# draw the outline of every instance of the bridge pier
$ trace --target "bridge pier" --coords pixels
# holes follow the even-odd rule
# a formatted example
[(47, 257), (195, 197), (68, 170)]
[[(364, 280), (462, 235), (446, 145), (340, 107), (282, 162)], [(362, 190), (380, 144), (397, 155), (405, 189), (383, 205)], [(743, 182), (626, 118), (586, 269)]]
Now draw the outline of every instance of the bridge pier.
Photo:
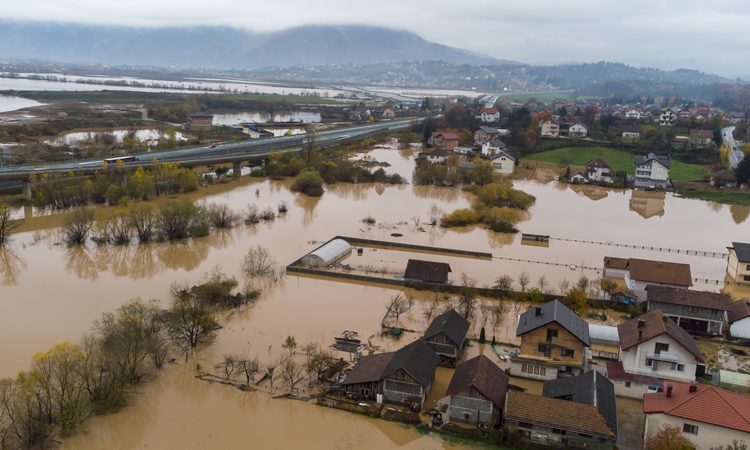
[(241, 175), (241, 162), (237, 161), (236, 161), (234, 162), (233, 163), (233, 176), (238, 177)]
[(23, 196), (27, 199), (32, 199), (32, 194), (31, 181), (29, 180), (24, 180), (22, 181), (23, 191)]

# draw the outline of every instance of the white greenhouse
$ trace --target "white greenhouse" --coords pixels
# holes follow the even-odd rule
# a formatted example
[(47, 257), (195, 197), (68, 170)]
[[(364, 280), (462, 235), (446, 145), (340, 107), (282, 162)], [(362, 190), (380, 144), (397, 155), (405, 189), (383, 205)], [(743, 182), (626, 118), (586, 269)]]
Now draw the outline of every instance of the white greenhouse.
[(306, 255), (301, 259), (301, 263), (309, 266), (322, 268), (330, 266), (351, 253), (352, 247), (348, 242), (342, 239), (333, 239), (325, 244)]

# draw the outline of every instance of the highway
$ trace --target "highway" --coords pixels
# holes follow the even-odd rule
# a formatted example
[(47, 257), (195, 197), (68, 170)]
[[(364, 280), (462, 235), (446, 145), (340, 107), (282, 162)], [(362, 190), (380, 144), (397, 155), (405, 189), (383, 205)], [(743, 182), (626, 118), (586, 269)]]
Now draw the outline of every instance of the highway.
[(734, 138), (733, 133), (735, 129), (733, 125), (722, 129), (722, 139), (723, 143), (729, 150), (729, 156), (728, 160), (731, 168), (736, 169), (742, 160), (744, 156), (741, 150), (740, 151), (739, 145)]
[[(275, 152), (298, 151), (307, 143), (307, 135), (295, 135), (264, 139), (257, 139), (211, 146), (202, 146), (185, 148), (174, 150), (136, 154), (137, 161), (125, 163), (127, 167), (150, 166), (154, 163), (176, 162), (186, 166), (192, 166), (225, 162), (236, 162), (265, 157)], [(0, 180), (27, 180), (31, 173), (35, 175), (72, 172), (79, 174), (92, 173), (103, 165), (104, 158), (58, 162), (33, 165), (6, 166), (0, 169)], [(423, 119), (411, 118), (323, 131), (319, 132), (316, 141), (317, 148), (328, 147), (386, 132), (408, 128), (413, 121)]]

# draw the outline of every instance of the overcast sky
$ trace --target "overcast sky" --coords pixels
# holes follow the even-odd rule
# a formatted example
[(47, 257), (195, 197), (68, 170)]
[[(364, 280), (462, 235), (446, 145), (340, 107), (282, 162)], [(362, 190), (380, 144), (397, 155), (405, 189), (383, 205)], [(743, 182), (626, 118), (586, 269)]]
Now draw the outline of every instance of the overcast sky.
[(393, 0), (0, 0), (0, 19), (65, 21), (92, 24), (150, 26), (191, 25), (228, 25), (262, 31), (276, 30), (305, 24), (369, 24), (411, 30), (430, 40), (487, 54), (498, 58), (538, 64), (608, 60), (667, 69), (693, 68), (726, 76), (750, 76), (750, 3), (745, 0)]

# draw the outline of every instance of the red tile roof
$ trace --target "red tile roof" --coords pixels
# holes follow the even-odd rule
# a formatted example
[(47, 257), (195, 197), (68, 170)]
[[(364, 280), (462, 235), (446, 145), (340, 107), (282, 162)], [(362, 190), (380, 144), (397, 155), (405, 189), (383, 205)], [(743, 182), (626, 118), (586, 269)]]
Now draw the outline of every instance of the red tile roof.
[[(644, 395), (644, 401), (643, 410), (645, 414), (656, 413), (662, 413), (673, 416), (745, 432), (750, 432), (750, 397), (738, 394), (710, 385), (699, 384), (695, 386), (696, 392), (690, 393), (690, 384), (674, 382), (665, 383), (665, 391), (657, 393), (651, 393)], [(672, 392), (671, 397), (667, 397), (668, 387), (672, 385)]]
[[(692, 337), (683, 329), (670, 320), (664, 318), (660, 310), (655, 309), (618, 326), (618, 332), (620, 339), (620, 344), (623, 351), (631, 348), (665, 334), (669, 336), (697, 358), (698, 361), (703, 362), (703, 356)], [(639, 329), (639, 322), (644, 322)]]
[(746, 299), (744, 299), (733, 302), (730, 308), (729, 315), (728, 319), (730, 323), (740, 320), (750, 316), (750, 300)]
[(494, 108), (483, 108), (481, 111), (481, 113), (494, 114), (498, 113), (498, 109), (493, 107)]
[(436, 138), (442, 136), (444, 139), (449, 140), (459, 140), (459, 138), (457, 134), (450, 132), (435, 132), (432, 134), (432, 138)]
[(621, 361), (608, 362), (606, 366), (606, 376), (611, 380), (617, 380), (628, 381), (650, 386), (659, 386), (663, 383), (658, 378), (646, 376), (647, 375), (632, 374), (625, 371)]

